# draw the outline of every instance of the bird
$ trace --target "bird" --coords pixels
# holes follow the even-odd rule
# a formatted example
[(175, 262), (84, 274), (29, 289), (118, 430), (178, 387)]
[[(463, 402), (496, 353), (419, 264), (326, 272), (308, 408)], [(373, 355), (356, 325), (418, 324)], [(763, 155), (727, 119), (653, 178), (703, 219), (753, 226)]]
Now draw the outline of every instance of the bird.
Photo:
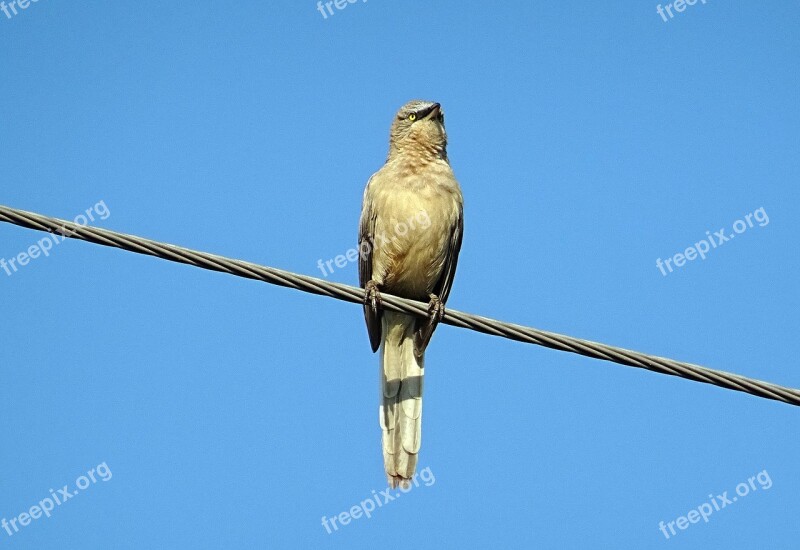
[[(408, 487), (415, 474), (421, 442), (421, 421), (425, 350), (437, 325), (443, 317), (455, 274), (463, 236), (463, 195), (447, 156), (447, 137), (442, 106), (436, 102), (412, 99), (398, 110), (390, 127), (388, 155), (383, 166), (369, 178), (364, 192), (359, 227), (359, 282), (364, 291), (364, 315), (372, 351), (380, 355), (380, 396), (379, 417), (385, 473), (390, 487)], [(419, 317), (381, 309), (381, 292), (428, 303), (427, 317)]]

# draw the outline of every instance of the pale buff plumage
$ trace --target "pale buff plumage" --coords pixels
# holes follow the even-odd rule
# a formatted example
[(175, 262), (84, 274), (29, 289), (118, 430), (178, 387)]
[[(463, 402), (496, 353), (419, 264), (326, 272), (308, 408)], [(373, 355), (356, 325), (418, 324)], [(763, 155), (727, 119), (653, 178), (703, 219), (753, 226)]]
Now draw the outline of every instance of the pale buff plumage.
[[(398, 112), (391, 127), (389, 155), (384, 166), (369, 179), (364, 195), (359, 235), (362, 256), (359, 265), (361, 286), (367, 289), (365, 316), (373, 350), (380, 348), (381, 360), (380, 365), (381, 393), (380, 418), (385, 469), (390, 484), (394, 487), (411, 479), (415, 473), (421, 438), (421, 414), (425, 349), (449, 294), (460, 248), (463, 225), (463, 202), (460, 188), (449, 164), (446, 151), (447, 139), (440, 105), (431, 102), (415, 100), (402, 107)], [(379, 309), (379, 291), (431, 303), (432, 316), (428, 320)], [(402, 231), (409, 220), (417, 220), (415, 227)], [(430, 222), (422, 225), (420, 219)]]

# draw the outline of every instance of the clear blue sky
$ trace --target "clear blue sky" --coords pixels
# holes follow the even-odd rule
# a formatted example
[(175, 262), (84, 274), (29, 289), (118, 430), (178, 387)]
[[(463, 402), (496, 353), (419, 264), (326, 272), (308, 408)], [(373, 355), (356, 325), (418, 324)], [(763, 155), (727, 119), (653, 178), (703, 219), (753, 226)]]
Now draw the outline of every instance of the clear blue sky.
[[(349, 4), (324, 18), (313, 2), (108, 3), (38, 1), (8, 18), (0, 11), (0, 203), (69, 220), (98, 204), (95, 225), (321, 277), (317, 264), (354, 247), (363, 185), (385, 159), (389, 124), (396, 109), (412, 97), (440, 101), (446, 109), (451, 161), (465, 195), (465, 238), (449, 306), (454, 308), (800, 387), (798, 291), (800, 72), (797, 6), (790, 2), (698, 1), (664, 22), (652, 2), (439, 2), (374, 0)], [(377, 408), (377, 357), (371, 353), (359, 306), (76, 241), (68, 241), (0, 278), (0, 423), (0, 519), (16, 519), (19, 532), (0, 530), (0, 548), (371, 548), (402, 545), (418, 548), (708, 548), (797, 547), (800, 409), (720, 388), (443, 326), (427, 351), (421, 464), (435, 479), (328, 534), (322, 522), (384, 491)], [(761, 208), (768, 218), (679, 268), (674, 255)], [(728, 495), (761, 472), (742, 498), (666, 538), (659, 527)], [(0, 223), (0, 259), (16, 258), (45, 234)], [(69, 492), (87, 487), (45, 516), (20, 526), (20, 516), (67, 484)], [(357, 285), (355, 263), (327, 278)], [(672, 259), (665, 276), (655, 263)]]

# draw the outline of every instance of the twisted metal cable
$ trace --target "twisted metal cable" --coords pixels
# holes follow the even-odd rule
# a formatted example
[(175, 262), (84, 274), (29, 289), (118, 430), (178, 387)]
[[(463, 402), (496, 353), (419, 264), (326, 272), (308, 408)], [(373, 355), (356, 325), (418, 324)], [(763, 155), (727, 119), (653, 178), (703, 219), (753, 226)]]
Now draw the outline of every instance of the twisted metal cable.
[[(0, 221), (55, 234), (186, 264), (350, 302), (362, 304), (364, 299), (363, 289), (282, 270), (185, 248), (108, 230), (79, 225), (74, 223), (0, 205)], [(594, 358), (683, 378), (800, 406), (800, 390), (713, 369), (536, 329), (448, 309), (441, 322), (454, 326)], [(383, 309), (427, 317), (427, 304), (381, 293)]]

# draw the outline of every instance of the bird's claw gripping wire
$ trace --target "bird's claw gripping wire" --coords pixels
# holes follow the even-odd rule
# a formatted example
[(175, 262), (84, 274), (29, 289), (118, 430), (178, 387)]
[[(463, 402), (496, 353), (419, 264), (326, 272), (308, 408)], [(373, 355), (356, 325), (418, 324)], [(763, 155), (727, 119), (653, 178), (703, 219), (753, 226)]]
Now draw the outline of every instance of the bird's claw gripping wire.
[(377, 315), (382, 306), (381, 298), (377, 283), (372, 279), (365, 284), (365, 293), (364, 304), (372, 309), (372, 312)]
[(441, 299), (437, 295), (433, 294), (429, 294), (430, 301), (428, 306), (428, 310), (429, 318), (438, 324), (443, 318), (445, 313), (445, 306)]
[(436, 294), (429, 294), (430, 301), (428, 305), (428, 318), (423, 322), (424, 324), (417, 329), (415, 336), (414, 352), (417, 357), (422, 356), (439, 322), (443, 319), (445, 312), (445, 306), (441, 299)]

